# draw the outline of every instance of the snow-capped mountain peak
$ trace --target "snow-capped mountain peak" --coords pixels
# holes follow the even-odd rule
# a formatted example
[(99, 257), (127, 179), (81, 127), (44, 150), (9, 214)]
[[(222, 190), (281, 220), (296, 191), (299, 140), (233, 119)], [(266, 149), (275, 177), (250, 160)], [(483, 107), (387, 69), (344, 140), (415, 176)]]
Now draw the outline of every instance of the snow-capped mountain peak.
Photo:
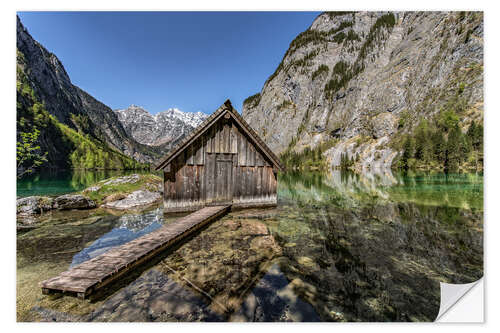
[(125, 109), (114, 110), (126, 131), (137, 141), (144, 144), (155, 146), (181, 139), (201, 123), (201, 122), (209, 116), (201, 112), (184, 112), (176, 108), (170, 108), (155, 115), (152, 115), (142, 107), (136, 105), (132, 105)]

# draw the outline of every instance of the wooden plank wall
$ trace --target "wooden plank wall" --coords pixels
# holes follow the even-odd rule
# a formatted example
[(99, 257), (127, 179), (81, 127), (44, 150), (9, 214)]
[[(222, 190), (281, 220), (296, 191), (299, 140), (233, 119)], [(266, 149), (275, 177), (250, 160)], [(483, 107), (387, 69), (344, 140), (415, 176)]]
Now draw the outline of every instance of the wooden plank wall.
[[(233, 121), (221, 118), (218, 122), (211, 127), (206, 133), (197, 139), (170, 164), (170, 172), (164, 172), (164, 205), (165, 211), (181, 211), (198, 209), (206, 205), (217, 202), (217, 195), (221, 193), (221, 186), (231, 186), (233, 194), (233, 204), (238, 205), (265, 203), (276, 203), (276, 192), (277, 180), (270, 162), (238, 127)], [(232, 159), (232, 179), (217, 179), (216, 175), (217, 171), (216, 156), (223, 156), (219, 154), (224, 154), (224, 159)]]

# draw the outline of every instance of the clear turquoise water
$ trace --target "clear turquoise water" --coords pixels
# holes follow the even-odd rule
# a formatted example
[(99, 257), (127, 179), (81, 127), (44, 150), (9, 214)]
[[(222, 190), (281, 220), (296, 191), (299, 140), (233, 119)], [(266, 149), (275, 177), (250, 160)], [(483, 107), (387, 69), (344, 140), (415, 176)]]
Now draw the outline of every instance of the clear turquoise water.
[[(161, 321), (253, 320), (260, 321), (433, 321), (439, 311), (440, 283), (470, 283), (483, 276), (483, 178), (481, 174), (402, 174), (394, 173), (362, 174), (331, 172), (326, 174), (312, 173), (289, 173), (280, 175), (278, 185), (278, 207), (271, 209), (255, 209), (234, 212), (215, 222), (171, 252), (163, 261), (133, 280), (123, 282), (120, 288), (112, 291), (102, 302), (88, 303), (68, 296), (53, 299), (39, 296), (38, 282), (150, 231), (178, 217), (163, 215), (161, 209), (137, 214), (118, 214), (100, 210), (55, 212), (47, 216), (37, 229), (17, 235), (18, 319), (31, 321), (55, 317), (63, 321), (66, 313), (76, 316), (74, 320)], [(102, 177), (94, 175), (73, 176), (65, 179), (45, 179), (47, 186), (65, 192), (91, 185)], [(228, 315), (215, 311), (219, 304), (232, 309)], [(36, 186), (30, 188), (31, 194), (40, 194)], [(175, 317), (162, 314), (168, 308)], [(175, 270), (176, 274), (164, 267), (164, 263)], [(42, 309), (52, 309), (56, 315)], [(23, 297), (32, 294), (31, 300)]]
[(80, 191), (89, 186), (101, 180), (116, 176), (127, 175), (135, 173), (147, 173), (147, 171), (139, 170), (102, 170), (98, 171), (84, 170), (61, 170), (57, 171), (50, 171), (25, 177), (17, 181), (17, 197), (23, 197), (37, 195), (58, 195)]
[(415, 173), (399, 173), (387, 172), (383, 173), (357, 174), (350, 172), (333, 171), (327, 174), (313, 173), (290, 173), (281, 175), (279, 185), (280, 197), (294, 200), (330, 203), (336, 205), (356, 206), (368, 204), (391, 202), (395, 203), (402, 202), (441, 207), (453, 207), (483, 211), (483, 174), (477, 174)]

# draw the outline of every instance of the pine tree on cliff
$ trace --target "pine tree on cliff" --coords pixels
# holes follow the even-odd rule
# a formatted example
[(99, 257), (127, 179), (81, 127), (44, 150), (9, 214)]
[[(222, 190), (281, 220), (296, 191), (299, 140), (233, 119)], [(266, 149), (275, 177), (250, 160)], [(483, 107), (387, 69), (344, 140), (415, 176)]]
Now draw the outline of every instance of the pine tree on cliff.
[(401, 161), (402, 163), (402, 167), (407, 170), (409, 167), (409, 160), (413, 158), (415, 153), (415, 143), (412, 137), (408, 136), (407, 137), (403, 146), (403, 152)]
[(429, 162), (432, 158), (433, 149), (431, 139), (430, 141), (428, 124), (427, 120), (423, 119), (418, 126), (416, 130), (415, 139), (415, 158), (419, 159), (425, 162)]
[(476, 121), (472, 121), (472, 122), (466, 134), (470, 141), (473, 149), (478, 151), (482, 150), (483, 142), (483, 126), (480, 124), (476, 125)]
[(462, 160), (463, 155), (462, 154), (461, 143), (462, 145), (462, 133), (458, 125), (455, 125), (451, 130), (449, 134), (447, 143), (445, 165), (445, 170), (449, 172), (458, 170), (458, 168)]
[(438, 129), (437, 129), (432, 133), (431, 138), (433, 149), (433, 156), (435, 160), (441, 163), (442, 163), (445, 158), (446, 148), (446, 141), (444, 136), (442, 132)]

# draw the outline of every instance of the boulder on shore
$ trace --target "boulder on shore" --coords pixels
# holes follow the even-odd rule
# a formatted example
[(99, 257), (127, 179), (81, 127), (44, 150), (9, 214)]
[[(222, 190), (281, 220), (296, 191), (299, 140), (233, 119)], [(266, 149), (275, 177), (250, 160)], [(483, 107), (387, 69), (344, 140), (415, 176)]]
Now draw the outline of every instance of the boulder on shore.
[(17, 200), (16, 205), (16, 210), (17, 214), (24, 215), (29, 215), (42, 213), (49, 210), (53, 209), (53, 203), (54, 205), (53, 199), (49, 197), (37, 196), (31, 196), (23, 198)]
[(61, 210), (76, 209), (90, 209), (96, 207), (96, 203), (92, 200), (82, 195), (67, 194), (58, 197), (53, 201), (55, 201), (54, 208)]
[(104, 203), (103, 207), (122, 210), (136, 208), (150, 205), (159, 201), (162, 197), (160, 193), (143, 190), (138, 190), (129, 194), (129, 195), (122, 199), (110, 202)]

